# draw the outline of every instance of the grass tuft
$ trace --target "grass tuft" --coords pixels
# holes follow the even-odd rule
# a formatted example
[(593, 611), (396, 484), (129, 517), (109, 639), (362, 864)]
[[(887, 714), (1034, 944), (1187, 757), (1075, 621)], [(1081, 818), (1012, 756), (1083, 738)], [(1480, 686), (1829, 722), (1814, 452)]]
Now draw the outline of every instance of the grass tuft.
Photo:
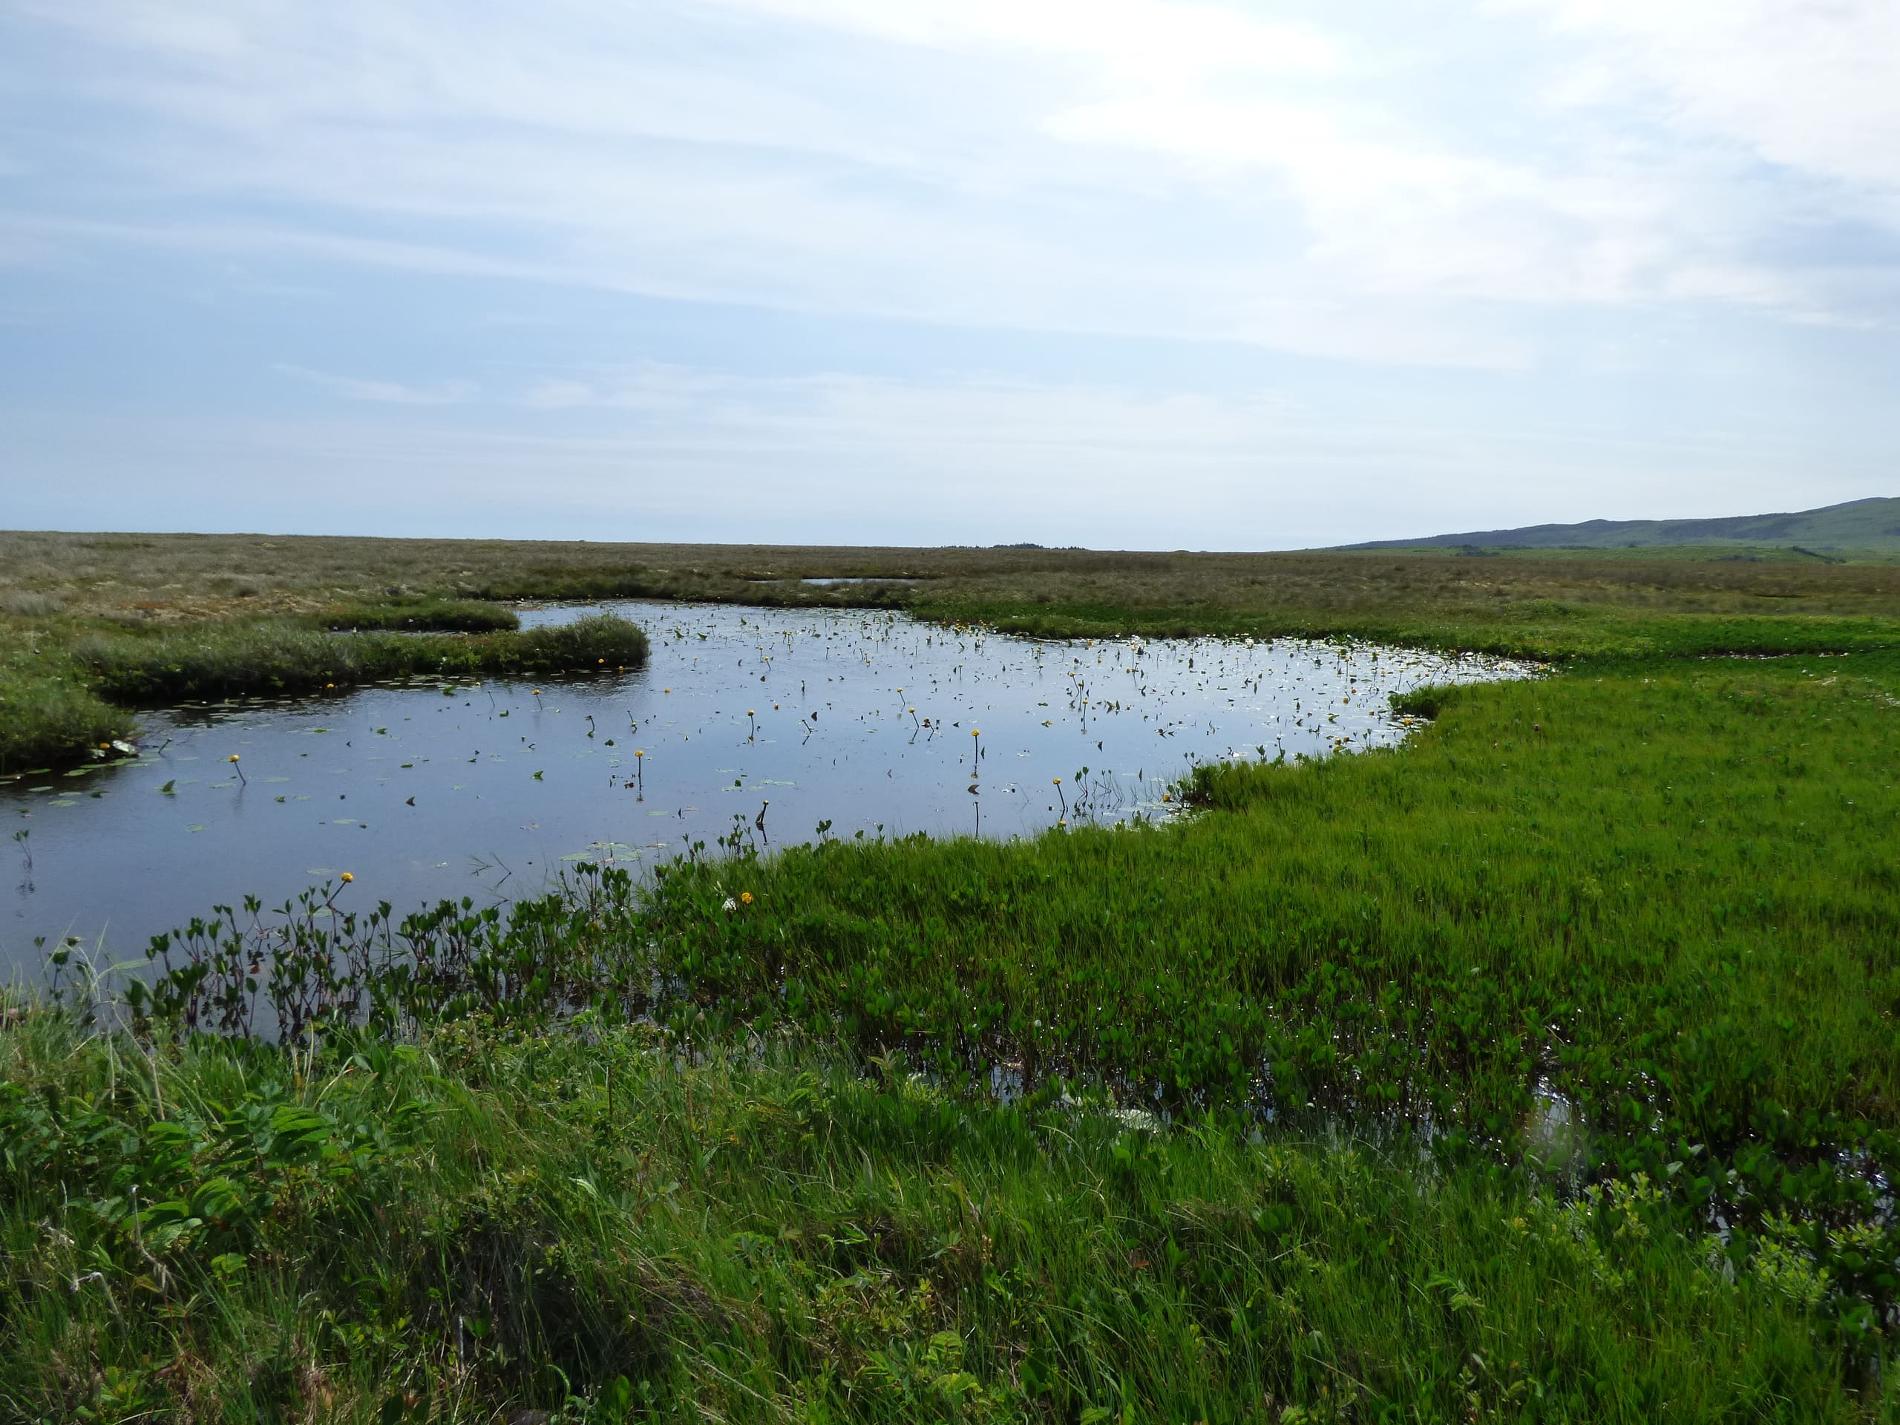
[(518, 629), (520, 620), (512, 609), (483, 600), (430, 597), (411, 597), (339, 604), (315, 617), (318, 625), (334, 631), (391, 631), (488, 632)]
[(337, 634), (283, 620), (165, 628), (146, 634), (95, 634), (77, 640), (72, 655), (106, 697), (135, 704), (347, 686), (394, 677), (508, 675), (638, 666), (648, 654), (644, 633), (625, 620), (601, 615), (556, 628), (479, 635), (367, 633)]
[(21, 1419), (543, 1420), (890, 1421), (1524, 1419), (1572, 1421), (1858, 1420), (1869, 1406), (1849, 1341), (1828, 1332), (1792, 1251), (1730, 1271), (1718, 1238), (1671, 1229), (1647, 1179), (1615, 1179), (1571, 1201), (1478, 1167), (1420, 1176), (1406, 1160), (1351, 1143), (1253, 1142), (1207, 1125), (1166, 1129), (1103, 1098), (1014, 1106), (962, 1101), (891, 1063), (871, 1079), (795, 1044), (683, 1062), (638, 1028), (517, 1036), (471, 1019), (409, 1045), (339, 1040), (305, 1056), (85, 1037), (43, 1012), (0, 1034), (0, 1337), (0, 1396)]

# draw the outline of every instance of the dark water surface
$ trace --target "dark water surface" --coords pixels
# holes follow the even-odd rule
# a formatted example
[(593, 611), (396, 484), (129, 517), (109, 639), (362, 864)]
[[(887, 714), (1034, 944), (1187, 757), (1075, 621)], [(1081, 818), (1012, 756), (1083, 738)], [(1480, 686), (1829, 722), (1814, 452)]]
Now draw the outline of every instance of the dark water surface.
[[(349, 870), (343, 904), (393, 903), (400, 914), (441, 897), (471, 896), (481, 903), (533, 895), (576, 860), (648, 866), (734, 831), (770, 847), (812, 839), (824, 820), (831, 836), (974, 833), (997, 838), (1168, 813), (1164, 792), (1197, 761), (1300, 755), (1391, 744), (1404, 734), (1387, 696), (1420, 684), (1518, 676), (1523, 664), (1358, 645), (1218, 640), (1046, 642), (924, 624), (891, 612), (787, 610), (636, 602), (604, 606), (644, 626), (654, 649), (647, 669), (551, 682), (378, 686), (311, 698), (248, 699), (146, 715), (135, 759), (64, 774), (37, 773), (0, 782), (0, 974), (35, 977), (41, 960), (33, 938), (77, 936), (101, 965), (142, 957), (147, 937), (253, 892), (271, 906)], [(601, 606), (524, 610), (523, 625), (565, 621)]]

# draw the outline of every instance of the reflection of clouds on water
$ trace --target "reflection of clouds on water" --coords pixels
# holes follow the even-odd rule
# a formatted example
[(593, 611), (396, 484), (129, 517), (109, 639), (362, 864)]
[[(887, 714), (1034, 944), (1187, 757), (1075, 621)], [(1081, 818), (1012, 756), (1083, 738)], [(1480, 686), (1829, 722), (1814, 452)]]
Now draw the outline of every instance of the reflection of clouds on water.
[[(37, 962), (32, 936), (106, 935), (114, 958), (137, 954), (148, 935), (252, 892), (275, 904), (306, 886), (317, 867), (355, 872), (351, 895), (404, 910), (447, 895), (485, 903), (533, 894), (576, 859), (639, 867), (728, 839), (775, 848), (813, 839), (927, 834), (1002, 837), (1166, 815), (1168, 788), (1199, 761), (1306, 757), (1394, 743), (1405, 733), (1388, 696), (1424, 684), (1509, 676), (1523, 668), (1486, 659), (1359, 645), (1226, 639), (1045, 641), (925, 624), (889, 612), (630, 603), (609, 605), (648, 630), (653, 654), (645, 670), (540, 683), (422, 684), (184, 708), (149, 718), (136, 762), (0, 784), (0, 809), (30, 831), (36, 873), (0, 918), (0, 963)], [(570, 620), (592, 609), (526, 609), (524, 626)]]

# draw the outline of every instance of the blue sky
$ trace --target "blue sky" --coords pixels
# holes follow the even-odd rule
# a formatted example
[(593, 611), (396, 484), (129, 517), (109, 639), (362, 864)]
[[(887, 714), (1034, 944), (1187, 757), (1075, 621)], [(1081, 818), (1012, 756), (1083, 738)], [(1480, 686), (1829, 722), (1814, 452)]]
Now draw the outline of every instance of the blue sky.
[(1900, 8), (1887, 0), (1498, 0), (1462, 5), (1045, 0), (324, 0), (0, 0), (0, 526), (919, 544), (1026, 540), (1124, 547), (1277, 548), (1557, 519), (1747, 513), (1899, 492)]

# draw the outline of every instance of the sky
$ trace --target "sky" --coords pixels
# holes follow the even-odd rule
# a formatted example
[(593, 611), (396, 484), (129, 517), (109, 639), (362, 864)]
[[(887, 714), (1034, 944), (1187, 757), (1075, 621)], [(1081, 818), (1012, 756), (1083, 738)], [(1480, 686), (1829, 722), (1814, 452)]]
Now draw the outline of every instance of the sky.
[(0, 528), (213, 530), (695, 541), (1275, 549), (1555, 520), (1750, 514), (1900, 492), (1900, 7), (1891, 0), (1288, 0), (137, 0), (0, 0)]

